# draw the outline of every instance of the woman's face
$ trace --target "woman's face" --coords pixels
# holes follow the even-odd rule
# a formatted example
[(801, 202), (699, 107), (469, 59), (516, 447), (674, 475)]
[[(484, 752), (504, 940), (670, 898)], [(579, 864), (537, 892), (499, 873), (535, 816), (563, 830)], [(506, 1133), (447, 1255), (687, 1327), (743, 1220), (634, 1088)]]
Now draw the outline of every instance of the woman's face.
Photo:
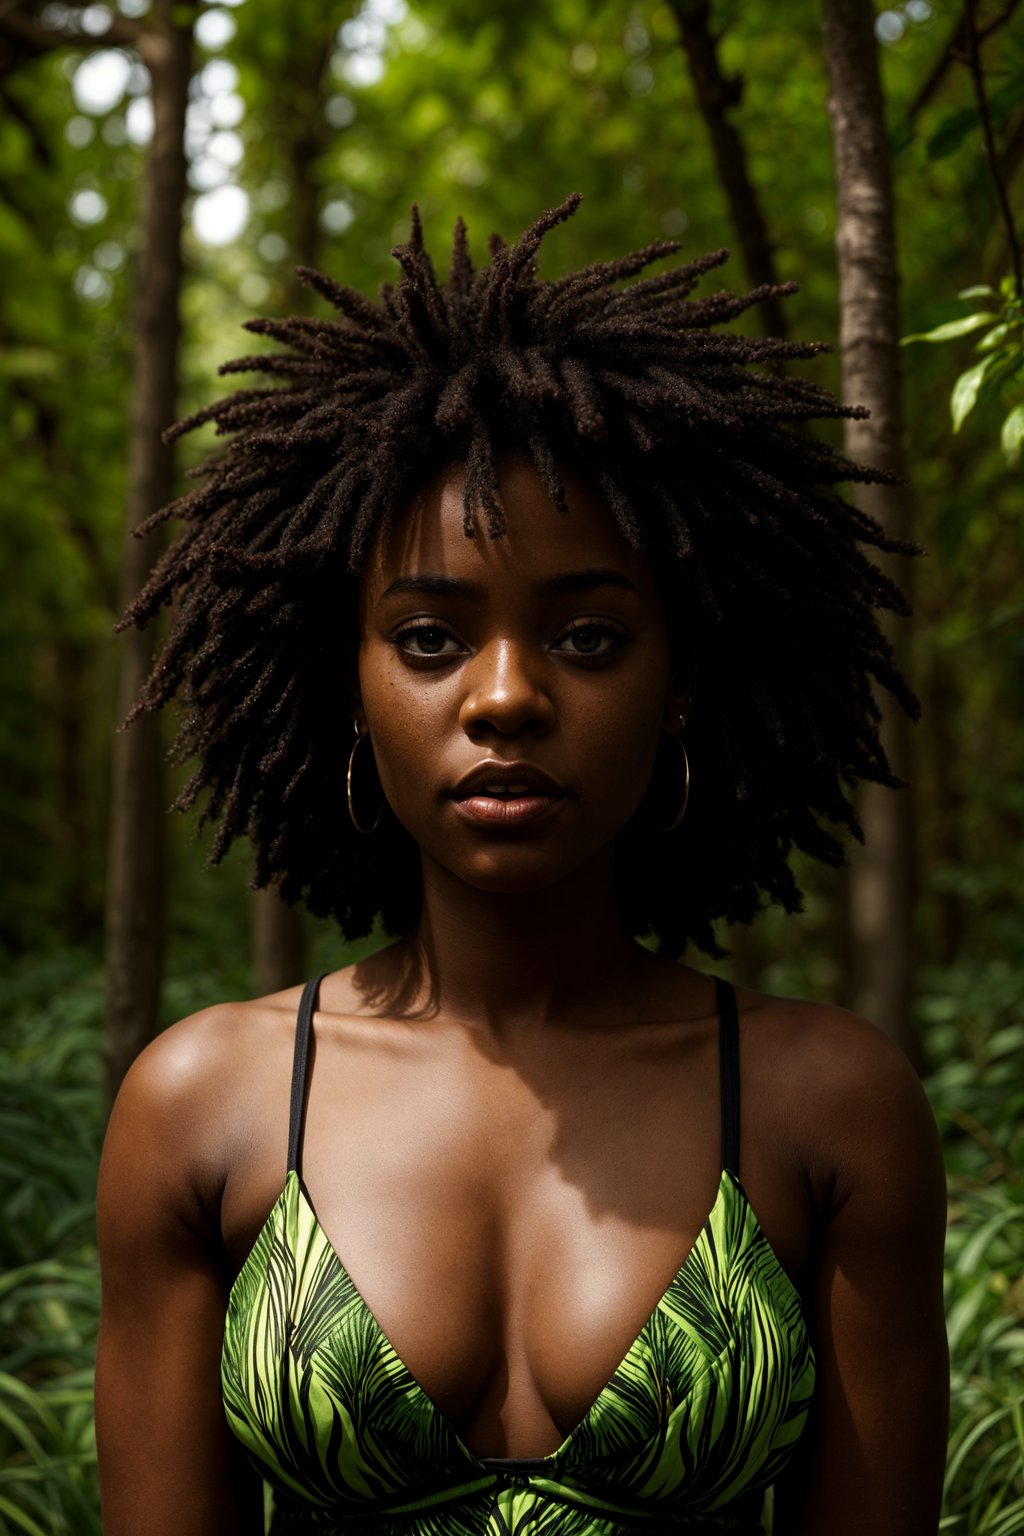
[(358, 721), (368, 726), (380, 780), (393, 812), (429, 858), (475, 888), (505, 892), (539, 890), (577, 869), (611, 844), (636, 810), (650, 779), (660, 734), (681, 729), (683, 700), (673, 696), (665, 606), (648, 559), (625, 542), (603, 500), (575, 475), (563, 472), (569, 512), (559, 515), (531, 463), (510, 456), (499, 463), (499, 492), (507, 523), (506, 536), (492, 540), (480, 515), (473, 540), (463, 533), (463, 468), (452, 467), (431, 483), (378, 545), (361, 587)]

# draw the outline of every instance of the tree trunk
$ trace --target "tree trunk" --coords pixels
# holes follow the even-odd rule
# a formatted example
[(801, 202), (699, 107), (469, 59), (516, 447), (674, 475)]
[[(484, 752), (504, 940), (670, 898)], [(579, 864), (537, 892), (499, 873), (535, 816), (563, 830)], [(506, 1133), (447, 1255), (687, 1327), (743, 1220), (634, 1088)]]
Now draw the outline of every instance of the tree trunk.
[(305, 979), (307, 944), (302, 911), (283, 902), (275, 885), (252, 892), (251, 920), (252, 963), (257, 989), (261, 995), (280, 991)]
[[(157, 0), (140, 50), (151, 74), (154, 129), (146, 160), (142, 245), (140, 258), (127, 521), (129, 530), (172, 498), (173, 457), (160, 435), (176, 416), (183, 207), (186, 183), (184, 125), (191, 66), (191, 28), (178, 25), (182, 6)], [(163, 824), (165, 797), (158, 717), (145, 715), (127, 731), (120, 731), (114, 741), (107, 914), (106, 1090), (111, 1102), (135, 1054), (156, 1034), (163, 954)], [(152, 663), (155, 635), (132, 628), (123, 636), (117, 712), (122, 721), (136, 699)], [(127, 536), (122, 569), (122, 604), (135, 596), (159, 553), (160, 537), (155, 532), (140, 540)]]
[[(707, 127), (720, 180), (725, 192), (750, 283), (756, 285), (777, 283), (773, 247), (756, 190), (750, 178), (744, 145), (727, 113), (740, 104), (743, 86), (740, 76), (726, 77), (722, 72), (717, 52), (717, 40), (711, 30), (709, 0), (673, 0), (673, 8), (699, 109)], [(779, 301), (768, 297), (760, 306), (766, 334), (786, 337), (787, 321)]]
[[(850, 456), (905, 477), (903, 438), (898, 280), (891, 175), (871, 0), (823, 0), (824, 35), (830, 85), (829, 102), (836, 166), (840, 333), (844, 400), (869, 407), (869, 420), (845, 422), (845, 449)], [(913, 792), (865, 784), (858, 802), (867, 846), (856, 852), (850, 876), (851, 974), (848, 989), (851, 1005), (915, 1055), (911, 1019), (916, 840)], [(910, 508), (907, 490), (880, 486), (856, 487), (856, 504), (879, 520), (891, 535), (910, 537)], [(886, 693), (882, 695), (882, 738), (894, 774), (912, 780), (910, 721)], [(906, 676), (909, 641), (905, 622), (883, 614), (883, 624)], [(910, 559), (885, 555), (880, 562), (911, 597)]]
[[(324, 25), (322, 37), (289, 62), (287, 89), (277, 103), (277, 129), (283, 142), (289, 185), (289, 216), (294, 264), (317, 267), (320, 260), (320, 190), (315, 165), (327, 146), (324, 112), (324, 81), (332, 50), (333, 32)], [(253, 968), (260, 993), (277, 992), (304, 979), (307, 961), (307, 935), (302, 909), (288, 907), (281, 899), (275, 885), (253, 893), (251, 931)], [(308, 306), (307, 290), (295, 281), (288, 296), (295, 311), (300, 312)]]

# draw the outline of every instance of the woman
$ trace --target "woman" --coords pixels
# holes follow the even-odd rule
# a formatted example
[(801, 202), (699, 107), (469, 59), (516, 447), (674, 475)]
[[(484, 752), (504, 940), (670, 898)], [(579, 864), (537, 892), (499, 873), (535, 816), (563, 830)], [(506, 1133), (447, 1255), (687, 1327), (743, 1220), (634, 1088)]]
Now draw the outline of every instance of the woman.
[(181, 805), (208, 791), (216, 860), (243, 831), (256, 846), (256, 877), (364, 936), (378, 913), (395, 943), (302, 989), (208, 1010), (171, 1028), (144, 1052), (124, 1083), (107, 1136), (99, 1194), (104, 1311), (97, 1379), (97, 1420), (108, 1536), (208, 1536), (261, 1530), (260, 1472), (275, 1488), (275, 1531), (616, 1536), (631, 1530), (752, 1533), (773, 1484), (775, 1532), (826, 1536), (931, 1536), (936, 1527), (945, 1441), (947, 1376), (941, 1290), (944, 1185), (935, 1129), (916, 1077), (893, 1044), (844, 1010), (738, 990), (677, 960), (688, 941), (716, 957), (712, 920), (747, 921), (766, 897), (797, 909), (790, 846), (837, 864), (842, 850), (819, 818), (858, 828), (843, 787), (863, 778), (894, 784), (878, 739), (871, 677), (916, 710), (871, 610), (906, 604), (857, 546), (897, 547), (832, 489), (842, 479), (879, 480), (805, 435), (804, 420), (849, 414), (813, 384), (747, 366), (822, 350), (714, 331), (763, 295), (686, 297), (722, 253), (616, 288), (677, 247), (669, 242), (551, 283), (535, 276), (541, 236), (576, 209), (574, 196), (474, 271), (460, 222), (446, 286), (435, 279), (416, 215), (399, 282), (376, 303), (307, 272), (344, 317), (249, 324), (289, 348), (227, 365), (285, 379), (284, 387), (244, 391), (188, 420), (235, 434), (198, 489), (172, 508), (188, 525), (127, 616), (142, 624), (177, 593), (171, 633), (138, 709), (186, 696), (178, 747), (200, 758)]

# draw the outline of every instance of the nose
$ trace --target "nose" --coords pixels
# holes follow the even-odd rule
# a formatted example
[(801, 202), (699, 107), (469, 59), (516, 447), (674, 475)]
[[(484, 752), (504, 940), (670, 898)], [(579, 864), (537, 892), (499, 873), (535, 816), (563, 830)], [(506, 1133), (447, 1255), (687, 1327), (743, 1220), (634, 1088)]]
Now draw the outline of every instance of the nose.
[(543, 663), (537, 658), (531, 658), (526, 648), (507, 640), (497, 640), (481, 648), (463, 669), (466, 690), (460, 709), (460, 725), (473, 739), (492, 730), (506, 736), (524, 732), (540, 736), (551, 729), (555, 718), (554, 704), (543, 676)]

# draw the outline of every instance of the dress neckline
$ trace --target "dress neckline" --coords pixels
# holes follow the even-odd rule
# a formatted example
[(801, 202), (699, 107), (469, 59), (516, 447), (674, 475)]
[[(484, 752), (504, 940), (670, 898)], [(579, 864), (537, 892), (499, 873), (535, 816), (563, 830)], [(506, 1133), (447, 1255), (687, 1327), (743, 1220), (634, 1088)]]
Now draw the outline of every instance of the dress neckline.
[(722, 1169), (715, 1199), (691, 1247), (658, 1298), (603, 1387), (577, 1423), (554, 1451), (537, 1457), (484, 1457), (471, 1450), (395, 1349), (389, 1335), (365, 1299), (320, 1222), (312, 1200), (299, 1172), (291, 1167), (284, 1184), (232, 1286), (229, 1301), (255, 1257), (270, 1226), (291, 1198), (303, 1205), (333, 1263), (338, 1267), (360, 1308), (369, 1321), (393, 1367), (404, 1379), (406, 1388), (443, 1427), (460, 1456), (482, 1474), (495, 1470), (520, 1470), (555, 1474), (575, 1441), (601, 1407), (613, 1383), (635, 1355), (657, 1314), (692, 1266), (699, 1251), (708, 1246), (714, 1219), (724, 1204), (735, 1198), (752, 1223), (751, 1240), (761, 1243), (769, 1256), (769, 1264), (800, 1306), (799, 1294), (765, 1235), (738, 1176), (726, 1167)]

